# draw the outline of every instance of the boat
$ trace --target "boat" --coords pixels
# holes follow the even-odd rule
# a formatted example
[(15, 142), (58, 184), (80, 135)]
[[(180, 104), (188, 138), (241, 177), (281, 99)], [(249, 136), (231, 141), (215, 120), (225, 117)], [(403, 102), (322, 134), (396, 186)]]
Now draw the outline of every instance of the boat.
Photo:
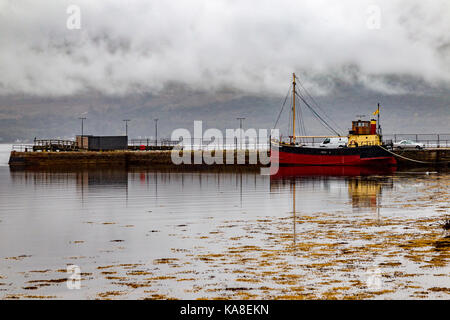
[(396, 160), (383, 143), (379, 121), (380, 104), (373, 115), (378, 115), (378, 120), (372, 119), (369, 121), (364, 121), (360, 119), (352, 122), (352, 128), (346, 138), (347, 143), (343, 146), (327, 148), (314, 146), (305, 145), (299, 141), (303, 138), (344, 138), (340, 136), (297, 136), (295, 131), (296, 107), (296, 96), (300, 97), (304, 103), (308, 102), (296, 92), (296, 77), (294, 72), (292, 87), (292, 136), (289, 136), (289, 143), (281, 140), (271, 140), (271, 162), (276, 163), (280, 166), (352, 166), (375, 167), (387, 167), (396, 165)]

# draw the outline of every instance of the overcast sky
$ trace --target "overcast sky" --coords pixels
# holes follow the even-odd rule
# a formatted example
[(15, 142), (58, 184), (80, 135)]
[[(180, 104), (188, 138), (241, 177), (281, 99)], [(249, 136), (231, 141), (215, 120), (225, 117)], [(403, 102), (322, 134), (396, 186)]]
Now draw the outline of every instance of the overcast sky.
[[(252, 93), (284, 94), (290, 81), (290, 75), (294, 70), (315, 94), (328, 93), (336, 79), (352, 84), (356, 83), (386, 94), (406, 93), (408, 88), (403, 81), (395, 82), (391, 79), (410, 79), (424, 82), (433, 87), (450, 88), (450, 2), (446, 0), (367, 1), (363, 0), (294, 1), (196, 0), (183, 1), (149, 0), (109, 1), (0, 0), (0, 95), (72, 96), (88, 91), (97, 91), (106, 95), (122, 95), (138, 92), (156, 93), (165, 85), (178, 81), (196, 90), (218, 90), (230, 88)], [(66, 11), (70, 4), (78, 5), (81, 13), (81, 29), (67, 29), (67, 20), (73, 16)]]

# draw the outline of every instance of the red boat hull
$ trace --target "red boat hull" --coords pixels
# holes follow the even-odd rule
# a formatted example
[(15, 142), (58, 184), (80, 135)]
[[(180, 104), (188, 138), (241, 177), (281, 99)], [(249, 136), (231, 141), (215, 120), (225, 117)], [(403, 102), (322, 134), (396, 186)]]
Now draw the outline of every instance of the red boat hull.
[(291, 146), (281, 146), (275, 149), (272, 149), (271, 156), (272, 163), (279, 163), (280, 166), (367, 166), (380, 166), (382, 167), (395, 166), (397, 163), (394, 157), (386, 151), (378, 146), (374, 146), (351, 148), (340, 148), (332, 149), (314, 148)]

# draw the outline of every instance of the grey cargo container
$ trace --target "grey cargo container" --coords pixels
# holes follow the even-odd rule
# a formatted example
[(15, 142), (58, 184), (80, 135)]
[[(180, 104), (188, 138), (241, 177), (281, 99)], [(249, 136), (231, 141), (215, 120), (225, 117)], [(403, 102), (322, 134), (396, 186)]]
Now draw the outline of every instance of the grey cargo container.
[(128, 136), (89, 136), (88, 145), (88, 150), (96, 151), (103, 150), (126, 150), (128, 147)]

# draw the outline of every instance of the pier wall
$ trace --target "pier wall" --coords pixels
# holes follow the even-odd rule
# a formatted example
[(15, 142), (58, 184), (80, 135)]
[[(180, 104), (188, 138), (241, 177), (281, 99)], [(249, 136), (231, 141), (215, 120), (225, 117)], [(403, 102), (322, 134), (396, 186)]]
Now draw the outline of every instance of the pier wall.
[[(450, 148), (429, 148), (431, 149), (411, 150), (394, 150), (395, 154), (399, 155), (400, 157), (396, 157), (397, 162), (399, 167), (410, 167), (433, 166), (439, 166), (450, 167)], [(413, 159), (414, 161), (408, 160), (408, 159)], [(403, 157), (408, 158), (406, 159), (402, 158)]]
[[(77, 167), (81, 168), (86, 167), (122, 167), (135, 166), (144, 167), (175, 168), (192, 167), (219, 168), (232, 167), (237, 168), (241, 167), (257, 169), (264, 165), (260, 163), (257, 151), (240, 150), (232, 151), (233, 157), (233, 165), (226, 164), (226, 152), (223, 152), (222, 159), (222, 163), (206, 164), (203, 160), (202, 151), (185, 151), (179, 155), (189, 153), (191, 160), (191, 164), (183, 164), (177, 165), (172, 162), (171, 151), (116, 151), (94, 152), (90, 151), (62, 152), (24, 152), (12, 151), (10, 157), (9, 163), (10, 167), (32, 167), (36, 168), (43, 167), (61, 168), (65, 167), (70, 168)], [(256, 163), (250, 163), (249, 158), (257, 159)], [(201, 163), (195, 163), (195, 158), (202, 159)], [(209, 150), (208, 154), (212, 154)]]
[[(225, 168), (229, 169), (248, 168), (258, 168), (263, 166), (256, 155), (257, 151), (241, 150), (233, 151), (233, 165), (226, 164), (226, 153), (223, 151), (223, 164), (207, 164), (203, 161), (200, 163), (194, 163), (195, 154), (200, 159), (202, 151), (183, 151), (190, 154), (191, 160), (191, 164), (185, 164), (177, 165), (172, 162), (171, 155), (171, 151), (110, 151), (100, 152), (86, 151), (82, 152), (78, 151), (70, 152), (24, 152), (12, 151), (10, 157), (9, 163), (10, 167), (33, 167), (37, 168), (42, 167), (62, 168), (95, 167), (126, 167), (130, 166), (164, 168), (174, 169), (179, 168)], [(414, 150), (395, 150), (394, 152), (402, 157), (396, 157), (398, 162), (398, 167), (450, 167), (450, 148)], [(237, 158), (245, 159), (245, 164), (239, 164)], [(258, 160), (253, 164), (249, 164), (250, 157)], [(411, 161), (403, 158), (413, 159), (417, 161)]]

